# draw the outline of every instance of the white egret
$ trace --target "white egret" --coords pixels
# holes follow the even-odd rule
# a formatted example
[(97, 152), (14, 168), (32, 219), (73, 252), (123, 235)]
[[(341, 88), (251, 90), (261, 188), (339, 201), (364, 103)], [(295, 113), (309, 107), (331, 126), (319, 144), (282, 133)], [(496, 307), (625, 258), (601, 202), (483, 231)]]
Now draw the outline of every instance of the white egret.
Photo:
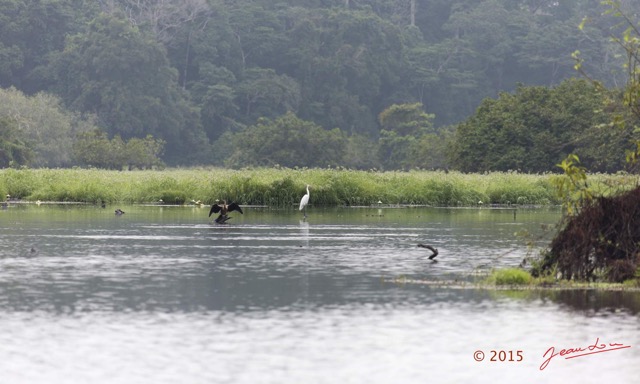
[(306, 212), (306, 207), (309, 201), (310, 194), (309, 190), (309, 186), (307, 183), (306, 189), (307, 193), (303, 196), (300, 202), (299, 210), (302, 211), (304, 210), (304, 215), (305, 219), (307, 217)]

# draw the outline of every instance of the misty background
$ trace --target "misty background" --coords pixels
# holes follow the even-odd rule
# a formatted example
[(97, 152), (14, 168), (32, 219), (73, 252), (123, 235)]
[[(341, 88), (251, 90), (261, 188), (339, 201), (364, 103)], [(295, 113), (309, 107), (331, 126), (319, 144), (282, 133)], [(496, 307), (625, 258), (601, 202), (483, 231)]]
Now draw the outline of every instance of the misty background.
[[(572, 53), (579, 50), (585, 71), (613, 92), (625, 83), (623, 52), (611, 41), (620, 20), (608, 14), (599, 0), (197, 0), (9, 0), (0, 2), (0, 167), (55, 167), (88, 166), (113, 169), (203, 165), (226, 166), (344, 167), (358, 169), (456, 169), (464, 171), (519, 170), (529, 172), (557, 171), (555, 164), (574, 151), (594, 170), (612, 172), (623, 168), (623, 148), (636, 133), (597, 129), (607, 120), (602, 111), (603, 94), (576, 72)], [(640, 1), (623, 1), (625, 9), (639, 9)]]

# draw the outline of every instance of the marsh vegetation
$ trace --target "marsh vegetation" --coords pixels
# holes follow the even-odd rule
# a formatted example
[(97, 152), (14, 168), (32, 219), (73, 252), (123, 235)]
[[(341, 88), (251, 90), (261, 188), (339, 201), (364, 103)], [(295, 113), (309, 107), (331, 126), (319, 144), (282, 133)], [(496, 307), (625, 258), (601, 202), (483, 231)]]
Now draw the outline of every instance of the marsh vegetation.
[[(243, 205), (262, 205), (272, 207), (296, 206), (304, 193), (306, 184), (311, 185), (314, 192), (310, 204), (315, 206), (394, 205), (466, 206), (501, 205), (559, 205), (560, 200), (553, 185), (553, 180), (562, 176), (551, 174), (525, 174), (514, 172), (497, 172), (482, 174), (466, 174), (457, 172), (427, 171), (395, 172), (361, 171), (338, 169), (305, 169), (261, 168), (238, 170), (215, 168), (196, 168), (182, 169), (175, 168), (159, 171), (150, 170), (120, 171), (89, 169), (0, 169), (0, 194), (25, 201), (51, 201), (92, 203), (96, 204), (117, 202), (130, 204), (145, 203), (186, 204), (199, 200), (206, 205), (224, 199), (236, 201)], [(593, 175), (590, 180), (593, 188), (603, 193), (633, 187), (636, 179), (626, 175), (603, 175)]]

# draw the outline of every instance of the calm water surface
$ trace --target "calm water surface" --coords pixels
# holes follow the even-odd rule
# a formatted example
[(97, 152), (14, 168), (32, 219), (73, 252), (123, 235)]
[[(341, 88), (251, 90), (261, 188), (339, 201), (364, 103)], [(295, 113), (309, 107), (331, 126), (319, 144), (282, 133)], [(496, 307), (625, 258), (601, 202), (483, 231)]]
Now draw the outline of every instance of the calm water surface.
[[(631, 292), (573, 291), (493, 291), (435, 285), (436, 281), (474, 281), (493, 267), (516, 267), (528, 253), (523, 240), (514, 233), (528, 231), (534, 237), (552, 235), (541, 228), (558, 220), (559, 211), (543, 209), (469, 209), (390, 208), (310, 209), (308, 220), (302, 222), (299, 212), (246, 208), (244, 216), (234, 212), (228, 225), (213, 225), (207, 216), (208, 208), (144, 206), (121, 207), (127, 214), (116, 218), (111, 208), (13, 205), (0, 211), (0, 379), (2, 383), (430, 383), (565, 382), (599, 383), (605, 380), (620, 383), (637, 382), (640, 358), (640, 294)], [(586, 349), (595, 343), (628, 347), (574, 358), (555, 356), (544, 370), (539, 370), (548, 349)], [(415, 246), (419, 241), (439, 248), (438, 262), (428, 261), (429, 251)], [(485, 353), (484, 361), (473, 360), (476, 350)]]

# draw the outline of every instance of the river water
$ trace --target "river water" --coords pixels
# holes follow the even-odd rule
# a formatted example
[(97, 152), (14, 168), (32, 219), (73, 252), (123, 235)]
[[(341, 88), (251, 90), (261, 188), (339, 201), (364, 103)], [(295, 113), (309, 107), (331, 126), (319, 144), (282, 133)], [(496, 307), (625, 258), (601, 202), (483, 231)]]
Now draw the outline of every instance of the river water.
[[(245, 208), (243, 216), (234, 211), (227, 225), (211, 224), (207, 207), (123, 206), (124, 215), (116, 216), (112, 207), (11, 205), (0, 211), (0, 383), (432, 383), (565, 382), (598, 383), (603, 381), (636, 382), (640, 371), (640, 294), (636, 292), (583, 290), (547, 291), (488, 290), (473, 287), (491, 268), (517, 267), (528, 253), (527, 240), (543, 246), (554, 232), (544, 228), (560, 219), (557, 209), (496, 209), (376, 208), (310, 209), (307, 221), (296, 211)], [(439, 248), (435, 263), (427, 258), (432, 252), (416, 246), (420, 242)]]

